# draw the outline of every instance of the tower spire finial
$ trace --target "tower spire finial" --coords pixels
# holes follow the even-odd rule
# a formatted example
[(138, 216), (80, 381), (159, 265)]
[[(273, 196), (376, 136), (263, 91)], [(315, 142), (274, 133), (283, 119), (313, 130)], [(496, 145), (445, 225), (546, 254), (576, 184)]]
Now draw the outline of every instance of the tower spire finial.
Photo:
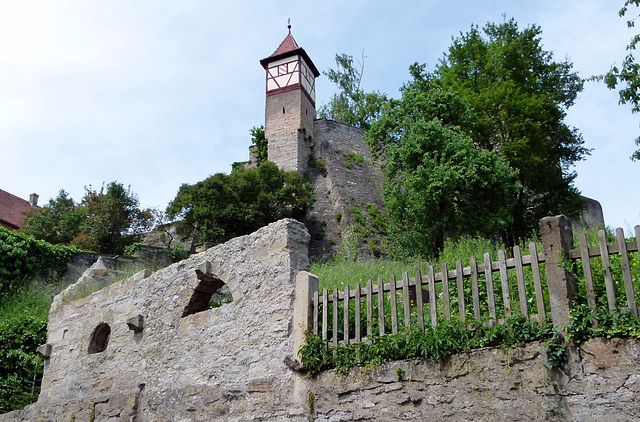
[(290, 18), (288, 18), (287, 25), (288, 23), (287, 27), (289, 32), (289, 36), (291, 33), (291, 29)]

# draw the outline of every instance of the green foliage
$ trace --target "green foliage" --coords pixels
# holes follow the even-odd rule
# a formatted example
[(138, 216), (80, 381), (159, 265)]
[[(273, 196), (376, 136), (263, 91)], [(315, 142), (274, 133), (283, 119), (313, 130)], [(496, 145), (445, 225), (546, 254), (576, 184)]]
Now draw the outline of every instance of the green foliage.
[(387, 100), (385, 95), (375, 91), (366, 93), (360, 88), (364, 69), (364, 56), (359, 70), (355, 68), (352, 56), (344, 54), (336, 54), (335, 58), (338, 70), (331, 69), (325, 73), (329, 80), (337, 85), (340, 90), (338, 94), (334, 94), (327, 105), (322, 106), (319, 111), (319, 117), (324, 118), (331, 118), (364, 129), (368, 129), (371, 123), (376, 120), (379, 115), (383, 105)]
[(361, 167), (363, 165), (364, 161), (364, 157), (361, 156), (355, 153), (350, 151), (345, 154), (346, 159), (345, 166), (346, 168), (350, 168), (356, 165)]
[(61, 245), (52, 245), (42, 240), (38, 240), (33, 236), (15, 232), (0, 227), (0, 302), (23, 287), (37, 276), (48, 278), (66, 273), (66, 265), (68, 261), (79, 250), (74, 247), (68, 247)]
[(140, 242), (136, 242), (131, 245), (125, 246), (124, 250), (124, 254), (128, 256), (134, 256), (138, 253), (137, 252), (142, 245), (142, 243)]
[(181, 219), (178, 223), (178, 230), (184, 238), (199, 232), (201, 241), (220, 243), (240, 235), (248, 234), (270, 223), (286, 217), (302, 220), (313, 200), (312, 186), (304, 182), (296, 172), (288, 172), (281, 170), (272, 162), (264, 162), (258, 168), (234, 171), (230, 175), (219, 173), (193, 185), (182, 184), (175, 198), (169, 205), (166, 212), (172, 218)]
[(389, 100), (380, 118), (365, 136), (374, 153), (384, 158), (384, 172), (386, 179), (383, 188), (383, 195), (389, 214), (389, 235), (397, 247), (396, 254), (402, 256), (436, 256), (444, 245), (445, 238), (456, 233), (489, 236), (506, 228), (512, 221), (513, 206), (521, 186), (516, 180), (517, 173), (512, 170), (506, 160), (494, 152), (476, 146), (468, 131), (461, 128), (470, 124), (471, 112), (467, 103), (460, 95), (440, 87), (416, 65), (411, 68), (415, 79), (403, 87), (401, 100)]
[(180, 243), (178, 243), (172, 248), (171, 253), (171, 257), (174, 262), (177, 262), (187, 258), (190, 256), (189, 252), (186, 248), (184, 244)]
[(258, 161), (258, 165), (262, 164), (268, 160), (268, 142), (265, 136), (265, 130), (263, 125), (258, 127), (253, 127), (250, 131), (251, 135), (251, 139), (252, 145), (256, 145), (256, 156)]
[(74, 201), (65, 190), (60, 190), (58, 196), (49, 200), (48, 204), (40, 208), (34, 208), (29, 213), (23, 231), (32, 234), (38, 238), (53, 244), (71, 244), (80, 231), (86, 216), (86, 210), (76, 205)]
[(576, 174), (569, 170), (571, 165), (588, 154), (580, 134), (564, 122), (567, 108), (571, 106), (583, 87), (583, 81), (572, 69), (571, 62), (555, 62), (551, 52), (543, 50), (540, 37), (541, 29), (535, 24), (520, 31), (515, 20), (511, 19), (498, 24), (488, 23), (481, 31), (476, 25), (467, 33), (456, 38), (436, 70), (436, 75), (444, 88), (455, 91), (469, 102), (473, 116), (470, 124), (463, 122), (477, 145), (485, 149), (495, 151), (505, 158), (513, 169), (518, 170), (518, 179), (523, 187), (517, 194), (510, 225), (510, 236), (516, 240), (528, 235), (537, 225), (540, 218), (547, 215), (563, 214), (573, 216), (582, 208), (578, 190), (572, 185)]
[(636, 318), (632, 314), (612, 312), (604, 307), (598, 307), (591, 309), (587, 305), (581, 304), (573, 308), (571, 312), (571, 321), (567, 328), (567, 332), (570, 338), (577, 344), (583, 343), (590, 339), (599, 337), (604, 338), (625, 337), (640, 338), (640, 318)]
[(46, 342), (47, 317), (51, 296), (38, 291), (23, 290), (0, 302), (0, 414), (22, 408), (26, 405), (32, 403), (37, 399), (43, 370), (43, 361), (36, 355), (35, 351), (38, 346)]
[(566, 350), (563, 337), (559, 334), (555, 328), (553, 330), (553, 334), (547, 343), (546, 347), (544, 348), (546, 353), (547, 359), (545, 364), (548, 369), (553, 369), (561, 367), (566, 360)]
[[(603, 76), (596, 77), (596, 79), (603, 80), (609, 89), (615, 89), (620, 85), (622, 85), (618, 92), (621, 104), (631, 104), (633, 113), (640, 112), (640, 65), (636, 60), (634, 53), (640, 41), (640, 34), (635, 33), (632, 37), (630, 42), (627, 47), (628, 53), (620, 66), (614, 66)], [(640, 6), (640, 0), (626, 0), (623, 7), (619, 11), (619, 15), (624, 18), (629, 10), (629, 6)], [(638, 16), (637, 15), (626, 21), (628, 28), (635, 28), (635, 21)], [(632, 154), (631, 158), (633, 161), (640, 159), (640, 148)], [(634, 142), (640, 147), (640, 136)]]
[(548, 340), (554, 336), (552, 326), (547, 322), (526, 321), (523, 317), (517, 316), (507, 320), (504, 325), (477, 324), (470, 329), (464, 324), (457, 321), (440, 321), (436, 328), (428, 327), (425, 332), (413, 331), (392, 335), (370, 337), (370, 343), (343, 345), (328, 348), (320, 337), (308, 333), (306, 343), (301, 347), (299, 354), (302, 362), (311, 376), (325, 369), (334, 368), (337, 373), (344, 373), (355, 365), (380, 365), (393, 360), (417, 358), (441, 360), (453, 354), (489, 346), (499, 346), (506, 347), (532, 341)]
[(105, 253), (122, 254), (125, 247), (135, 242), (139, 233), (150, 228), (154, 220), (153, 212), (148, 209), (140, 210), (137, 196), (122, 184), (114, 181), (97, 191), (90, 187), (85, 187), (85, 195), (80, 203), (76, 204), (63, 189), (58, 196), (43, 207), (32, 211), (28, 217), (23, 231), (49, 243), (75, 245), (82, 249)]

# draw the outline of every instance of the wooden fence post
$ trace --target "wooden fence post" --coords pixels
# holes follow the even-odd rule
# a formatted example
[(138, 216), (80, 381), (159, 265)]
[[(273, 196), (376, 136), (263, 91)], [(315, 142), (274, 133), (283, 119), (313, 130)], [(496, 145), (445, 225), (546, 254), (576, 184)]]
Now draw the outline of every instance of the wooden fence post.
[[(293, 352), (294, 358), (298, 359), (298, 352), (300, 348), (306, 341), (305, 334), (308, 328), (312, 327), (313, 321), (313, 314), (312, 310), (314, 293), (318, 291), (319, 283), (318, 277), (306, 271), (299, 271), (296, 276), (295, 296), (293, 310)], [(325, 308), (322, 312), (326, 312)]]
[(540, 230), (545, 258), (545, 267), (549, 294), (552, 322), (562, 330), (568, 325), (570, 318), (570, 310), (573, 303), (576, 291), (576, 282), (575, 278), (568, 269), (568, 254), (573, 246), (573, 234), (570, 220), (561, 214), (560, 216), (546, 217), (540, 220)]

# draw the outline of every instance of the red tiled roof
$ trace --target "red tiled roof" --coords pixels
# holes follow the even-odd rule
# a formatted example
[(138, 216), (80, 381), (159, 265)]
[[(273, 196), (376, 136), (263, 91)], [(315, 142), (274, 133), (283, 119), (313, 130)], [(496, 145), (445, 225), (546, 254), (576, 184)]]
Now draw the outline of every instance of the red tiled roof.
[(303, 48), (299, 47), (299, 46), (291, 34), (291, 28), (289, 25), (289, 32), (288, 34), (273, 54), (266, 58), (260, 60), (261, 65), (266, 69), (267, 68), (267, 64), (276, 60), (286, 57), (290, 55), (299, 54), (303, 57), (316, 77), (320, 76), (320, 73)]
[(289, 30), (288, 36), (284, 39), (280, 45), (276, 50), (270, 57), (278, 56), (282, 54), (291, 52), (296, 50), (300, 48)]
[(18, 197), (10, 193), (0, 189), (0, 224), (7, 227), (12, 226), (12, 228), (20, 228), (24, 223), (26, 219), (25, 212), (32, 209), (31, 205), (28, 201)]

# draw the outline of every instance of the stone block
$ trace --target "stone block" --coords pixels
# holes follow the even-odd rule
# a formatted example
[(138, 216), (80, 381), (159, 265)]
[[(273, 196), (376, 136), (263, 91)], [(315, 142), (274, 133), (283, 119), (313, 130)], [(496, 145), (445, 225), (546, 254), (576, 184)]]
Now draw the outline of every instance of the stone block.
[(127, 319), (127, 324), (130, 330), (134, 331), (135, 332), (139, 332), (143, 331), (144, 327), (144, 319), (142, 315), (138, 314)]
[(36, 352), (41, 358), (46, 359), (50, 358), (50, 357), (52, 353), (52, 345), (50, 344), (45, 344), (40, 346), (39, 346), (36, 351)]

